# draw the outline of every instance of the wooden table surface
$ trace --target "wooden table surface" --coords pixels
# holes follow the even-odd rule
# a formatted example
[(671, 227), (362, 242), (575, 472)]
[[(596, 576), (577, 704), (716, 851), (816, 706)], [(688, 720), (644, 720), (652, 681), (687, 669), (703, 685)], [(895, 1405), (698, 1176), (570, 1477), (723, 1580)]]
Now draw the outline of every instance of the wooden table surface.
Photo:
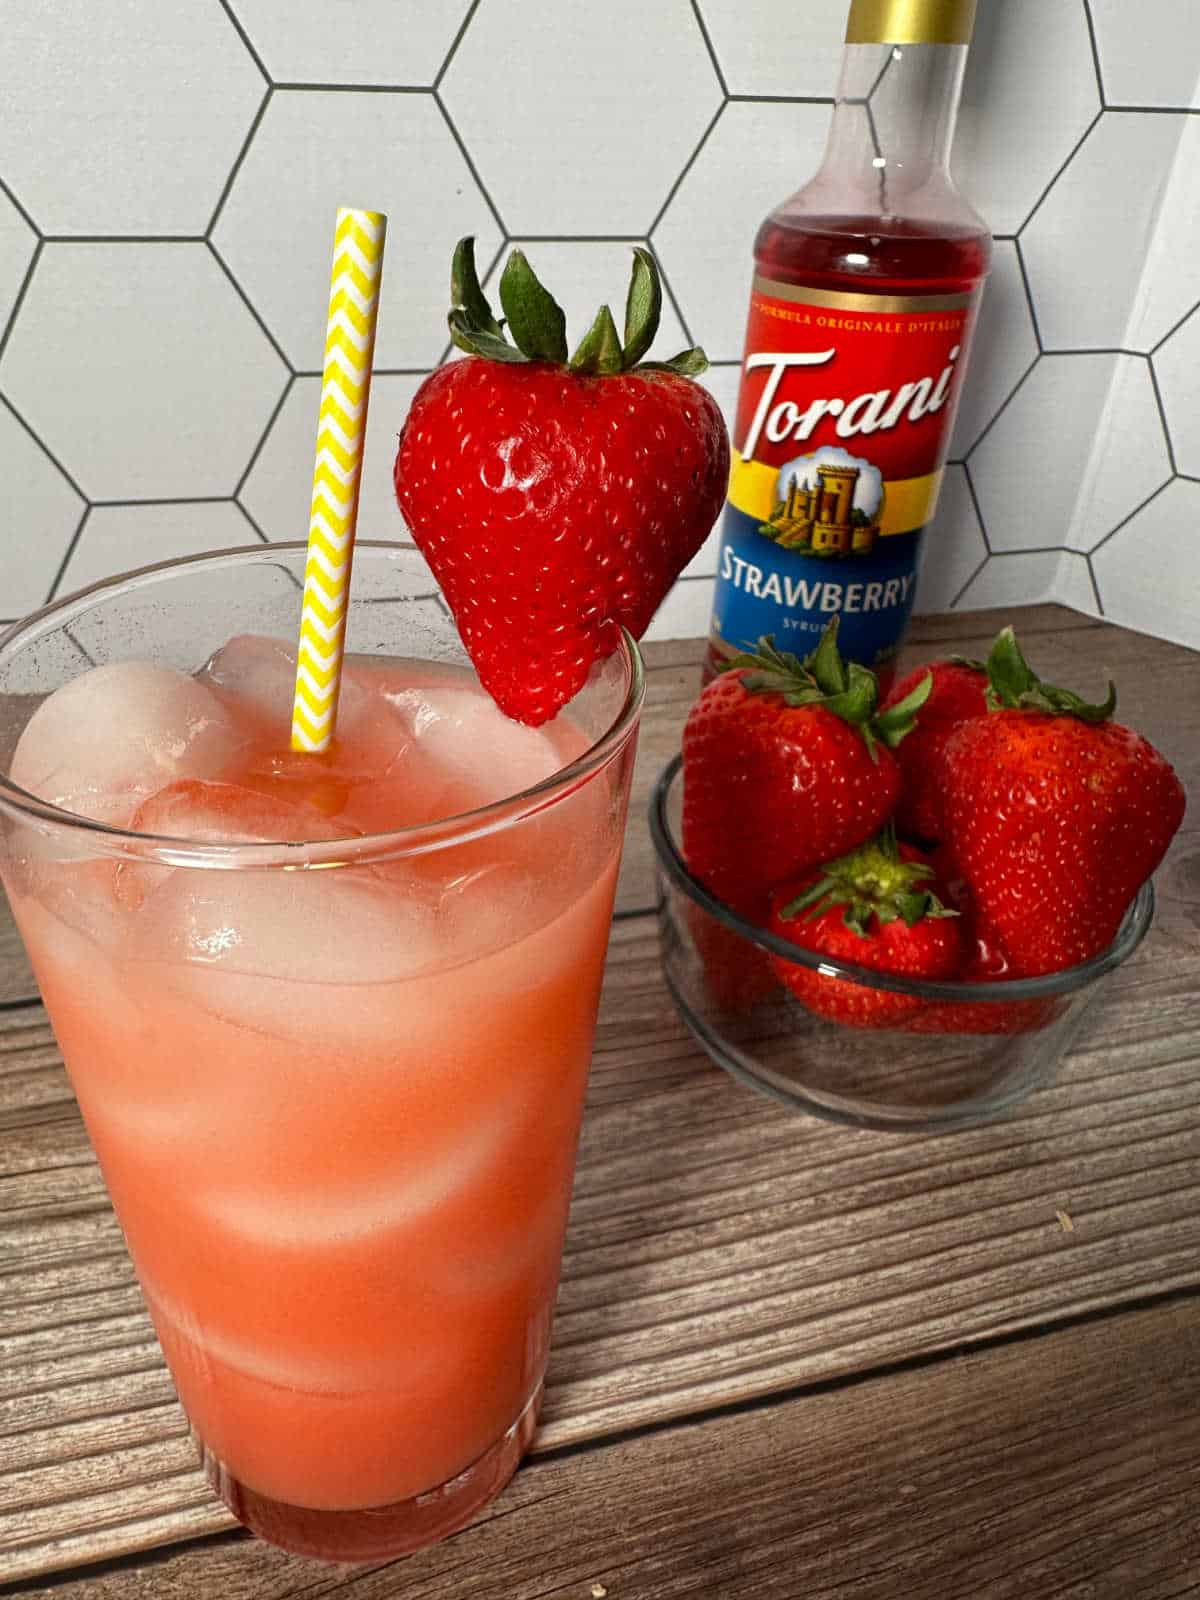
[[(286, 1596), (658, 1600), (674, 1597), (905, 1600), (1156, 1600), (1200, 1594), (1200, 808), (1197, 801), (1160, 875), (1157, 924), (1136, 957), (1116, 977), (1058, 1078), (1000, 1124), (940, 1136), (880, 1135), (810, 1121), (740, 1088), (704, 1058), (674, 1014), (658, 970), (645, 801), (696, 689), (698, 644), (653, 645), (638, 777), (601, 1014), (541, 1431), (528, 1464), (479, 1523), (442, 1546), (378, 1568), (328, 1568), (277, 1552), (236, 1530), (201, 1478), (43, 1011), (14, 936), (0, 937), (0, 1595), (51, 1593), (59, 1600), (280, 1600)], [(1122, 713), (1172, 757), (1194, 796), (1200, 796), (1200, 657), (1051, 606), (1015, 617), (1034, 664), (1050, 679), (1098, 693), (1110, 672), (1122, 687)], [(999, 624), (995, 613), (920, 622), (908, 654), (978, 653)]]

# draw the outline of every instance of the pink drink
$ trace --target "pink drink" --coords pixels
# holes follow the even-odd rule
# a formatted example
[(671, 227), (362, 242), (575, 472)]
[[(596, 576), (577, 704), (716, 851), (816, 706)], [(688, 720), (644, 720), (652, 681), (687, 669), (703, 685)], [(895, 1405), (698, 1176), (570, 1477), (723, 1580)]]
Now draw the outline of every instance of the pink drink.
[[(195, 841), (171, 848), (11, 822), (4, 878), (173, 1377), (217, 1484), (243, 1521), (292, 1547), (341, 1558), (396, 1552), (458, 1527), (505, 1481), (532, 1431), (545, 1362), (617, 869), (632, 739), (607, 764), (587, 770), (588, 737), (567, 717), (546, 731), (509, 724), (462, 668), (348, 659), (338, 742), (327, 758), (287, 752), (288, 652), (272, 640), (234, 639), (199, 677), (149, 682), (139, 666), (103, 667), (92, 679), (110, 709), (124, 709), (135, 752), (118, 791), (97, 777), (81, 722), (91, 697), (84, 677), (33, 716), (11, 765), (14, 783), (137, 833)], [(420, 828), (546, 783), (542, 802), (501, 805), (490, 827)], [(392, 850), (360, 835), (408, 826)], [(160, 690), (153, 739), (137, 720)]]

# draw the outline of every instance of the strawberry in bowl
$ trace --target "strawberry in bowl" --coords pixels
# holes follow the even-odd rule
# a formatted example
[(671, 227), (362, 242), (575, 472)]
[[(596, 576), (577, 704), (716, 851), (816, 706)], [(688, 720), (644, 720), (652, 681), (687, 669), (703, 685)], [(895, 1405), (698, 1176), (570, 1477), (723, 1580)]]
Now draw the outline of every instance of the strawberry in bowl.
[(1040, 681), (1026, 661), (1010, 627), (998, 635), (988, 660), (987, 713), (960, 722), (944, 745), (940, 769), (946, 842), (983, 922), (993, 931), (1012, 977), (1058, 972), (1096, 957), (1112, 943), (1137, 892), (1157, 868), (1182, 821), (1186, 803), (1182, 784), (1166, 759), (1144, 737), (1112, 720), (1117, 698), (1113, 684), (1104, 702), (1087, 703), (1078, 694)]
[(729, 442), (717, 401), (693, 379), (708, 363), (698, 348), (661, 363), (644, 360), (658, 328), (662, 290), (653, 256), (636, 247), (622, 335), (606, 305), (570, 355), (563, 313), (519, 250), (512, 250), (498, 286), (504, 321), (497, 320), (476, 276), (472, 240), (463, 239), (454, 254), (449, 321), (452, 338), (466, 358), (439, 367), (418, 389), (401, 433), (393, 472), (397, 502), (443, 593), (481, 682), (508, 717), (534, 726), (551, 719), (580, 690), (594, 664), (615, 650), (620, 626), (639, 639), (668, 591), (706, 538), (723, 503), (729, 472)]
[[(793, 944), (838, 963), (847, 963), (886, 975), (938, 981), (955, 977), (963, 963), (963, 942), (958, 913), (940, 898), (933, 864), (918, 848), (898, 841), (890, 824), (879, 836), (845, 856), (827, 863), (799, 882), (781, 887), (773, 894), (769, 930)], [(783, 984), (812, 1012), (831, 1021), (855, 1028), (889, 1028), (924, 1008), (921, 996), (858, 983), (835, 974), (773, 956), (772, 963)]]

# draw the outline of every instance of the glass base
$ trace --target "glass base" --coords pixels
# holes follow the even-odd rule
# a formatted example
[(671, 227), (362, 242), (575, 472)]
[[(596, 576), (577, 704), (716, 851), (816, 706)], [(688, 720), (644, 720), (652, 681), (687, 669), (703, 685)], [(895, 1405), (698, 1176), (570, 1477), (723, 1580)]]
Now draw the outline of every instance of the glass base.
[(543, 1391), (541, 1383), (517, 1420), (480, 1458), (450, 1480), (408, 1500), (362, 1510), (333, 1511), (309, 1509), (268, 1498), (239, 1482), (200, 1439), (198, 1443), (207, 1480), (236, 1518), (255, 1535), (290, 1552), (331, 1562), (366, 1562), (406, 1555), (463, 1529), (509, 1482), (534, 1435)]

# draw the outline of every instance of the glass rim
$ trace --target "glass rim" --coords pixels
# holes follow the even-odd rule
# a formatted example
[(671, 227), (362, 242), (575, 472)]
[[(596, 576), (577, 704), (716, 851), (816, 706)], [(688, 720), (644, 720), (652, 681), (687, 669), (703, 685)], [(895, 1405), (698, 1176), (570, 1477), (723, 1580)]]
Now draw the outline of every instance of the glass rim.
[(677, 754), (666, 764), (655, 783), (649, 803), (649, 827), (659, 866), (683, 893), (721, 925), (762, 950), (825, 976), (850, 982), (858, 986), (932, 1001), (1000, 1003), (1062, 996), (1080, 991), (1123, 964), (1137, 949), (1151, 926), (1155, 902), (1151, 879), (1142, 884), (1112, 943), (1104, 951), (1073, 967), (1035, 977), (978, 981), (916, 979), (882, 972), (825, 956), (797, 945), (741, 917), (706, 888), (689, 870), (673, 834), (667, 812), (668, 797), (682, 769), (682, 754)]
[[(549, 777), (481, 807), (433, 821), (380, 832), (320, 841), (206, 842), (121, 828), (60, 808), (25, 791), (0, 772), (0, 813), (37, 821), (52, 828), (95, 841), (97, 849), (172, 866), (223, 868), (266, 868), (335, 867), (424, 855), (488, 835), (547, 809), (595, 775), (621, 751), (636, 728), (645, 693), (645, 668), (638, 642), (620, 625), (618, 648), (628, 677), (621, 705), (602, 733), (579, 755)], [(307, 556), (307, 542), (297, 540), (229, 547), (161, 561), (112, 575), (52, 601), (12, 623), (0, 633), (0, 668), (12, 659), (29, 631), (69, 615), (83, 603), (160, 576), (228, 564), (269, 564), (280, 555)], [(386, 540), (357, 540), (356, 551), (383, 557), (411, 551), (416, 547)], [(456, 626), (447, 612), (448, 627)], [(431, 575), (431, 595), (437, 590)]]

